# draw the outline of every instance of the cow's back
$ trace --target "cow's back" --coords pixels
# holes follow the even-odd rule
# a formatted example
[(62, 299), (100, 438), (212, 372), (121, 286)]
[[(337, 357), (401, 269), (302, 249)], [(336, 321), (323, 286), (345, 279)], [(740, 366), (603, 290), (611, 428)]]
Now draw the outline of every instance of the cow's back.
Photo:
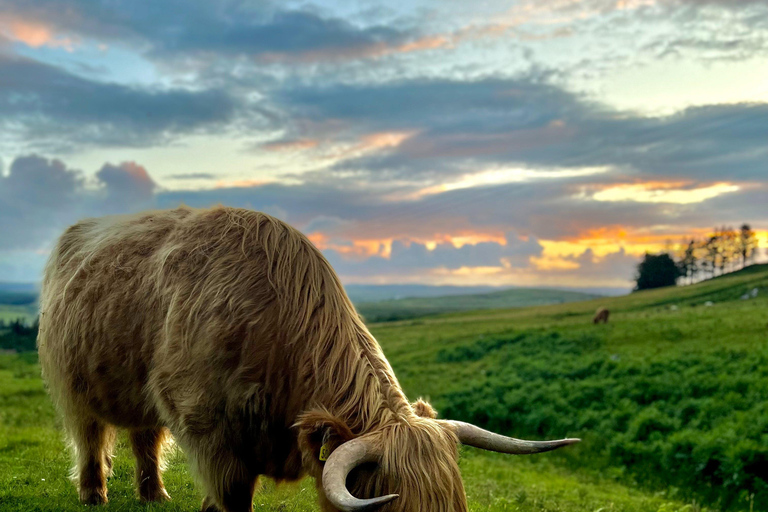
[[(40, 359), (54, 397), (61, 404), (87, 408), (115, 425), (138, 426), (155, 423), (176, 426), (178, 430), (204, 431), (216, 425), (216, 412), (246, 402), (282, 425), (291, 425), (308, 394), (294, 386), (299, 376), (280, 369), (295, 368), (310, 345), (295, 346), (309, 340), (304, 334), (319, 303), (336, 304), (330, 310), (344, 313), (338, 304), (348, 301), (328, 264), (307, 239), (291, 227), (267, 215), (253, 211), (219, 207), (208, 209), (181, 209), (84, 220), (69, 228), (60, 238), (46, 268), (41, 297)], [(284, 398), (271, 402), (268, 397), (278, 393)], [(356, 315), (350, 303), (344, 314)]]

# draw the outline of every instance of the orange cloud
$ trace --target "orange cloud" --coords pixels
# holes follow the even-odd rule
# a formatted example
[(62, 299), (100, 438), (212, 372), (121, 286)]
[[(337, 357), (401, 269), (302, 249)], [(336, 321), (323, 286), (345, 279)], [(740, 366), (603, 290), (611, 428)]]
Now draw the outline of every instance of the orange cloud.
[(389, 257), (391, 250), (392, 239), (358, 239), (341, 243), (336, 242), (327, 235), (320, 232), (316, 232), (307, 236), (316, 247), (322, 250), (333, 250), (352, 259), (364, 259), (374, 256)]
[[(394, 238), (356, 239), (342, 243), (334, 242), (328, 235), (321, 232), (316, 232), (307, 236), (320, 250), (333, 250), (343, 255), (355, 258), (364, 258), (375, 256), (389, 258)], [(457, 235), (437, 235), (427, 238), (411, 238), (405, 241), (406, 245), (413, 243), (424, 244), (430, 252), (440, 244), (449, 243), (456, 248), (460, 248), (466, 245), (473, 245), (486, 242), (494, 242), (502, 245), (506, 244), (506, 238), (500, 234), (472, 233), (464, 233)]]
[(391, 132), (376, 132), (362, 136), (358, 142), (335, 150), (326, 155), (327, 158), (336, 159), (344, 159), (349, 157), (383, 149), (387, 149), (396, 147), (415, 134), (415, 131), (393, 131)]
[(553, 254), (548, 254), (545, 249), (544, 255), (543, 253), (541, 257), (532, 257), (531, 261), (535, 267), (539, 270), (575, 270), (579, 268), (579, 264), (571, 260), (566, 259)]
[(68, 50), (72, 50), (73, 42), (70, 38), (55, 36), (53, 27), (37, 21), (25, 20), (11, 16), (7, 16), (4, 20), (0, 20), (0, 32), (8, 38), (14, 41), (18, 41), (27, 45), (33, 48), (38, 48), (43, 46), (56, 47), (62, 47)]

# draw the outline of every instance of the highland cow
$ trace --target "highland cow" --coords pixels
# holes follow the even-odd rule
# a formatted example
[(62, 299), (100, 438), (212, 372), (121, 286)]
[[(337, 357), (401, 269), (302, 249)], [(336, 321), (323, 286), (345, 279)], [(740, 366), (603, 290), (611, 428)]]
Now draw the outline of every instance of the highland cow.
[(379, 346), (359, 317), (328, 262), (307, 238), (289, 226), (263, 213), (220, 207), (203, 210), (187, 208), (84, 220), (70, 227), (59, 240), (46, 267), (41, 299), (39, 351), (44, 375), (75, 453), (74, 475), (82, 502), (96, 504), (107, 502), (106, 479), (111, 468), (112, 446), (117, 428), (127, 429), (137, 462), (136, 475), (140, 500), (168, 500), (161, 476), (161, 450), (170, 433), (185, 453), (206, 494), (203, 511), (250, 512), (256, 480), (261, 474), (279, 480), (296, 480), (307, 474), (315, 478), (323, 511), (400, 511), (465, 512), (468, 507), (457, 463), (459, 443), (510, 454), (536, 453), (571, 444), (577, 439), (535, 442), (503, 437), (466, 423), (436, 419), (435, 411), (424, 401), (408, 402)]
[(607, 324), (609, 319), (610, 313), (608, 309), (604, 308), (599, 308), (596, 313), (593, 319), (593, 323), (596, 324), (602, 323)]

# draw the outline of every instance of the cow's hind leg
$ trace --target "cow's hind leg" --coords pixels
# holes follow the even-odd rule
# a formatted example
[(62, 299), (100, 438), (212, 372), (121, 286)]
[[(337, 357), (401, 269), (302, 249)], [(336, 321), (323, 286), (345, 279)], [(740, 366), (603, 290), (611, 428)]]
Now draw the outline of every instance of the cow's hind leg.
[(162, 466), (162, 449), (169, 435), (167, 429), (161, 428), (156, 429), (134, 430), (130, 431), (130, 439), (134, 455), (136, 459), (136, 480), (140, 499), (145, 502), (158, 501), (165, 501), (170, 499), (164, 487), (161, 474)]
[(68, 418), (68, 430), (76, 456), (76, 465), (73, 475), (78, 485), (80, 502), (94, 505), (107, 503), (107, 488), (106, 481), (112, 466), (112, 449), (116, 433), (114, 427), (91, 417), (84, 417), (79, 419)]

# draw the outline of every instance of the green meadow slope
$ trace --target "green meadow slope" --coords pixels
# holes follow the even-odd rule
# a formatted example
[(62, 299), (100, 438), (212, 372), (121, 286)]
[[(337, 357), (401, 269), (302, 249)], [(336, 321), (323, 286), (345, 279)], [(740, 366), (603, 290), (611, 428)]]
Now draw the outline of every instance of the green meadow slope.
[[(409, 397), (428, 396), (443, 416), (472, 421), (517, 437), (543, 438), (580, 436), (584, 443), (553, 453), (519, 458), (462, 449), (461, 467), (472, 511), (627, 512), (694, 512), (702, 510), (768, 510), (765, 476), (768, 472), (768, 271), (765, 265), (689, 287), (651, 291), (621, 297), (530, 308), (477, 311), (371, 325)], [(69, 462), (53, 410), (43, 388), (35, 354), (0, 355), (0, 511), (83, 511), (66, 476)], [(107, 510), (189, 511), (198, 509), (200, 496), (178, 450), (170, 453), (166, 484), (174, 500), (168, 504), (144, 506), (136, 502), (132, 485), (133, 462), (124, 437), (120, 437)], [(311, 481), (277, 487), (267, 482), (254, 501), (255, 510), (284, 511), (317, 511)], [(596, 326), (590, 318), (599, 305), (612, 309), (611, 324)], [(742, 301), (738, 297), (758, 287), (758, 298)]]
[[(555, 306), (462, 313), (401, 323), (376, 325), (374, 329), (409, 396), (427, 395), (444, 416), (471, 421), (519, 437), (581, 436), (585, 442), (564, 455), (571, 469), (591, 468), (604, 474), (619, 475), (622, 482), (636, 482), (649, 489), (672, 489), (680, 496), (722, 509), (768, 510), (768, 266), (763, 265), (688, 287), (655, 290), (624, 296)], [(610, 324), (595, 326), (589, 320), (598, 306), (608, 307), (612, 313)], [(748, 301), (739, 298), (757, 287), (759, 296)]]

